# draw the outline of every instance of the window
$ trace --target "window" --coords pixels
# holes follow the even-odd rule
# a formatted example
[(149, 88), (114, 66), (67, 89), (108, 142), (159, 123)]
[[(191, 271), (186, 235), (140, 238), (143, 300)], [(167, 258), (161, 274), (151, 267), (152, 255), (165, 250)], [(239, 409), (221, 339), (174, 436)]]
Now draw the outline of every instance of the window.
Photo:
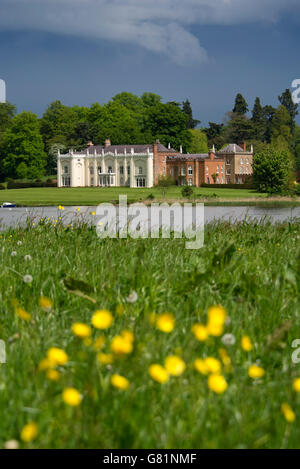
[(94, 185), (94, 179), (95, 178), (91, 177), (91, 185)]
[(244, 164), (244, 160), (241, 158), (240, 160), (240, 164), (243, 165)]
[(250, 159), (246, 158), (246, 165), (249, 165), (249, 160)]
[(124, 167), (122, 166), (120, 166), (120, 174), (123, 175), (124, 173)]
[(219, 178), (218, 176), (216, 179), (216, 183), (219, 184), (220, 183)]
[(145, 178), (137, 178), (137, 187), (145, 187)]
[(221, 176), (221, 184), (223, 184), (224, 180), (223, 181), (223, 176)]
[(94, 167), (92, 166), (90, 166), (89, 170), (90, 168), (90, 175), (93, 175), (94, 173)]
[(68, 166), (64, 166), (64, 173), (68, 173), (69, 171)]
[(217, 165), (217, 174), (219, 174), (219, 165)]
[(209, 169), (207, 165), (206, 167), (206, 174), (210, 173), (209, 172)]
[(128, 166), (127, 169), (128, 177), (130, 174), (130, 166)]
[(102, 167), (100, 166), (98, 166), (98, 174), (101, 174), (102, 172)]
[(124, 184), (124, 180), (122, 176), (120, 179), (120, 185), (123, 185)]
[(187, 168), (183, 167), (181, 169), (181, 175), (184, 176), (186, 175), (186, 169)]
[(223, 165), (221, 165), (221, 173), (223, 173)]
[(70, 176), (64, 176), (63, 174), (62, 179), (62, 186), (70, 186)]
[(142, 175), (143, 173), (143, 168), (141, 167), (138, 168), (139, 172), (139, 175)]
[(188, 185), (191, 186), (193, 185), (193, 180), (194, 179), (190, 178), (188, 180)]
[(170, 168), (170, 175), (173, 176), (174, 174), (174, 169), (172, 168)]
[(229, 169), (227, 169), (226, 172), (227, 175), (230, 175), (231, 174), (231, 170)]
[(231, 163), (230, 159), (227, 159), (226, 162), (227, 165), (230, 165)]
[(192, 166), (189, 166), (188, 169), (188, 174), (191, 175), (193, 174), (193, 170)]
[(246, 174), (249, 174), (249, 169), (247, 165), (246, 170)]
[(165, 172), (165, 167), (163, 167), (163, 176), (165, 176), (166, 170)]
[(112, 173), (112, 166), (109, 166), (108, 169), (108, 173)]
[(207, 184), (210, 184), (210, 180), (208, 176), (207, 179)]
[(240, 174), (244, 174), (244, 169), (242, 166), (240, 169)]

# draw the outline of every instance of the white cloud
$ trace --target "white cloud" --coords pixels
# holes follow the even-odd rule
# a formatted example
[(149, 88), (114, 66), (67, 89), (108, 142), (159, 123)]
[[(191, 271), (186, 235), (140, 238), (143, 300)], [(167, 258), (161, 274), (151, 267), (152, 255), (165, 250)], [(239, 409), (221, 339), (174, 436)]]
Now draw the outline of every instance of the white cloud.
[(231, 25), (239, 23), (260, 22), (274, 22), (278, 20), (281, 14), (289, 10), (299, 9), (299, 0), (1, 0), (0, 17), (0, 30), (33, 30), (103, 39), (137, 44), (151, 51), (164, 54), (179, 64), (205, 61), (207, 56), (205, 49), (200, 45), (199, 41), (190, 31), (190, 26), (221, 24)]

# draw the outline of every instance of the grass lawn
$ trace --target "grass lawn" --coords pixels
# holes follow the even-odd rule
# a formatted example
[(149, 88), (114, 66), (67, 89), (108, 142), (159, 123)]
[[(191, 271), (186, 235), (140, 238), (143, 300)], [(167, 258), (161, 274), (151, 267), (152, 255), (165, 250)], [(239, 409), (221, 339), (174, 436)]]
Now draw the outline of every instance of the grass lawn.
[[(184, 240), (168, 240), (98, 239), (94, 229), (84, 225), (75, 228), (40, 224), (34, 228), (17, 229), (1, 233), (0, 242), (1, 275), (0, 280), (0, 338), (6, 342), (7, 364), (0, 364), (0, 448), (9, 440), (18, 440), (20, 447), (35, 448), (300, 448), (300, 394), (293, 390), (293, 380), (300, 376), (300, 364), (292, 363), (292, 340), (299, 339), (300, 225), (289, 223), (278, 225), (243, 223), (235, 225), (224, 223), (206, 226), (204, 248), (198, 251), (185, 250)], [(91, 327), (91, 335), (85, 341), (72, 333), (72, 325), (78, 321)], [(96, 310), (109, 310), (113, 318), (111, 325), (107, 312), (93, 324), (107, 329), (92, 328), (91, 319)], [(226, 310), (226, 321), (220, 309), (213, 313), (207, 329), (208, 311), (212, 305), (222, 305)], [(249, 377), (249, 367), (255, 363), (263, 369), (259, 378)], [(252, 349), (246, 352), (241, 346), (241, 338), (246, 335), (250, 337)], [(149, 375), (149, 366), (160, 364), (156, 374)], [(66, 352), (52, 351), (47, 361), (42, 361), (53, 346)], [(198, 341), (191, 329), (197, 322), (205, 326), (196, 329)], [(39, 303), (41, 296), (50, 299), (49, 303)], [(62, 394), (69, 386), (77, 391)], [(168, 356), (176, 356), (172, 363), (165, 361)], [(166, 312), (172, 316), (168, 319), (159, 316)], [(203, 361), (207, 356), (216, 359)]]
[[(147, 199), (149, 194), (153, 194), (156, 200), (162, 200), (162, 191), (158, 188), (142, 189), (122, 188), (118, 187), (116, 188), (40, 188), (14, 189), (7, 191), (0, 191), (0, 203), (8, 201), (17, 203), (18, 205), (29, 206), (56, 205), (60, 204), (67, 205), (96, 205), (102, 202), (117, 201), (120, 194), (127, 194), (129, 203)], [(253, 190), (196, 188), (195, 193), (196, 199), (212, 198), (212, 200), (225, 199), (237, 200), (244, 199), (266, 199), (266, 194), (260, 194)], [(166, 191), (165, 198), (169, 200), (177, 200), (182, 199), (180, 187), (173, 186)]]

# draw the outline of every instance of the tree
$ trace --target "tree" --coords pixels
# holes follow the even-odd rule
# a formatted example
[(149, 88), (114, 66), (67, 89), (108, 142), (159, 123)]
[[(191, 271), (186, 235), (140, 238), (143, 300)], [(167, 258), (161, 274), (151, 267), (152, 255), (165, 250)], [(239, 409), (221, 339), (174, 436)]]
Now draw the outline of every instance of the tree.
[(14, 116), (16, 112), (16, 108), (14, 105), (7, 102), (8, 103), (0, 103), (0, 136), (7, 129), (10, 124), (12, 119)]
[(276, 110), (273, 106), (269, 105), (267, 105), (263, 108), (266, 124), (265, 139), (267, 143), (270, 143), (271, 141), (272, 121)]
[(268, 148), (254, 155), (253, 160), (253, 180), (260, 192), (277, 193), (281, 193), (288, 189), (290, 172), (291, 170), (291, 161), (289, 152), (285, 150), (278, 150), (272, 146), (269, 146)]
[(143, 104), (141, 98), (140, 99), (137, 95), (127, 92), (121, 92), (123, 93), (116, 94), (112, 99), (113, 102), (117, 102), (124, 106), (131, 111), (140, 112), (142, 104)]
[(162, 196), (164, 199), (166, 192), (170, 186), (174, 185), (174, 181), (172, 177), (170, 176), (160, 176), (158, 180), (157, 187), (160, 187), (162, 191)]
[(266, 119), (264, 111), (264, 109), (261, 104), (260, 99), (258, 96), (255, 101), (255, 102), (252, 113), (252, 121), (254, 125), (254, 135), (257, 140), (259, 140), (263, 141), (265, 136), (267, 124), (266, 126)]
[(186, 198), (191, 198), (194, 193), (193, 188), (190, 186), (184, 186), (181, 191), (182, 196)]
[(199, 123), (200, 125), (200, 121), (193, 118), (193, 113), (191, 105), (188, 99), (182, 103), (182, 109), (183, 113), (187, 116), (187, 129), (195, 129), (195, 128)]
[(235, 99), (235, 104), (232, 112), (241, 116), (245, 116), (249, 109), (248, 110), (248, 105), (245, 99), (242, 94), (238, 93)]
[(226, 141), (223, 135), (224, 133), (224, 124), (219, 124), (211, 122), (209, 122), (209, 128), (204, 129), (205, 134), (206, 133), (208, 141), (208, 146), (211, 148), (213, 144), (215, 145), (217, 149), (221, 149), (225, 143)]
[(280, 135), (286, 141), (289, 146), (292, 140), (292, 134), (290, 126), (290, 116), (285, 106), (281, 104), (276, 110), (272, 119), (271, 134), (271, 142), (275, 141)]
[(279, 101), (287, 110), (289, 114), (290, 118), (290, 128), (292, 133), (294, 132), (295, 122), (295, 118), (298, 114), (298, 104), (294, 103), (292, 97), (291, 93), (289, 89), (286, 89), (283, 93), (282, 95), (278, 96)]
[(206, 133), (203, 131), (199, 129), (190, 129), (189, 131), (191, 135), (191, 142), (188, 149), (189, 153), (193, 154), (202, 153), (207, 153), (209, 149), (208, 150), (208, 145)]
[(10, 177), (14, 178), (25, 174), (29, 178), (35, 178), (43, 175), (46, 162), (46, 155), (44, 151), (44, 146), (42, 138), (39, 131), (39, 124), (38, 117), (34, 114), (30, 112), (23, 112), (13, 118), (9, 127), (4, 133), (1, 142), (0, 152), (1, 158), (1, 169), (6, 177)]
[(185, 152), (188, 149), (191, 141), (191, 134), (186, 128), (187, 117), (183, 113), (180, 108), (179, 108), (173, 104), (163, 104), (161, 103), (154, 106), (149, 107), (146, 112), (145, 115), (144, 129), (150, 133), (153, 141), (157, 139), (166, 146), (170, 143), (172, 147), (179, 150), (181, 144)]
[(154, 106), (161, 103), (161, 96), (150, 92), (144, 92), (141, 97), (142, 102), (144, 107), (149, 107)]
[(250, 139), (254, 137), (254, 126), (252, 121), (244, 116), (237, 116), (229, 122), (225, 135), (226, 135), (226, 140), (232, 142), (236, 143), (240, 143)]

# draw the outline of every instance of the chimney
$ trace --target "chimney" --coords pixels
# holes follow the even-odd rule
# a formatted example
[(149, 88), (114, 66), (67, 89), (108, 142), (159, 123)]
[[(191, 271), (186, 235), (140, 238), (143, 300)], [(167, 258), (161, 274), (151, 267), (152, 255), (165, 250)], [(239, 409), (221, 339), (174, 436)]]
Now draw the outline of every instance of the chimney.
[(251, 144), (251, 153), (253, 154), (254, 153), (253, 144)]
[(106, 139), (105, 142), (105, 148), (107, 148), (111, 146), (111, 142), (110, 139)]
[(240, 146), (245, 152), (246, 150), (246, 142), (245, 141), (241, 143)]
[(180, 152), (182, 155), (183, 152), (182, 145), (180, 145)]
[(215, 156), (215, 147), (213, 144), (213, 148), (209, 151), (209, 156), (210, 160), (214, 160)]

